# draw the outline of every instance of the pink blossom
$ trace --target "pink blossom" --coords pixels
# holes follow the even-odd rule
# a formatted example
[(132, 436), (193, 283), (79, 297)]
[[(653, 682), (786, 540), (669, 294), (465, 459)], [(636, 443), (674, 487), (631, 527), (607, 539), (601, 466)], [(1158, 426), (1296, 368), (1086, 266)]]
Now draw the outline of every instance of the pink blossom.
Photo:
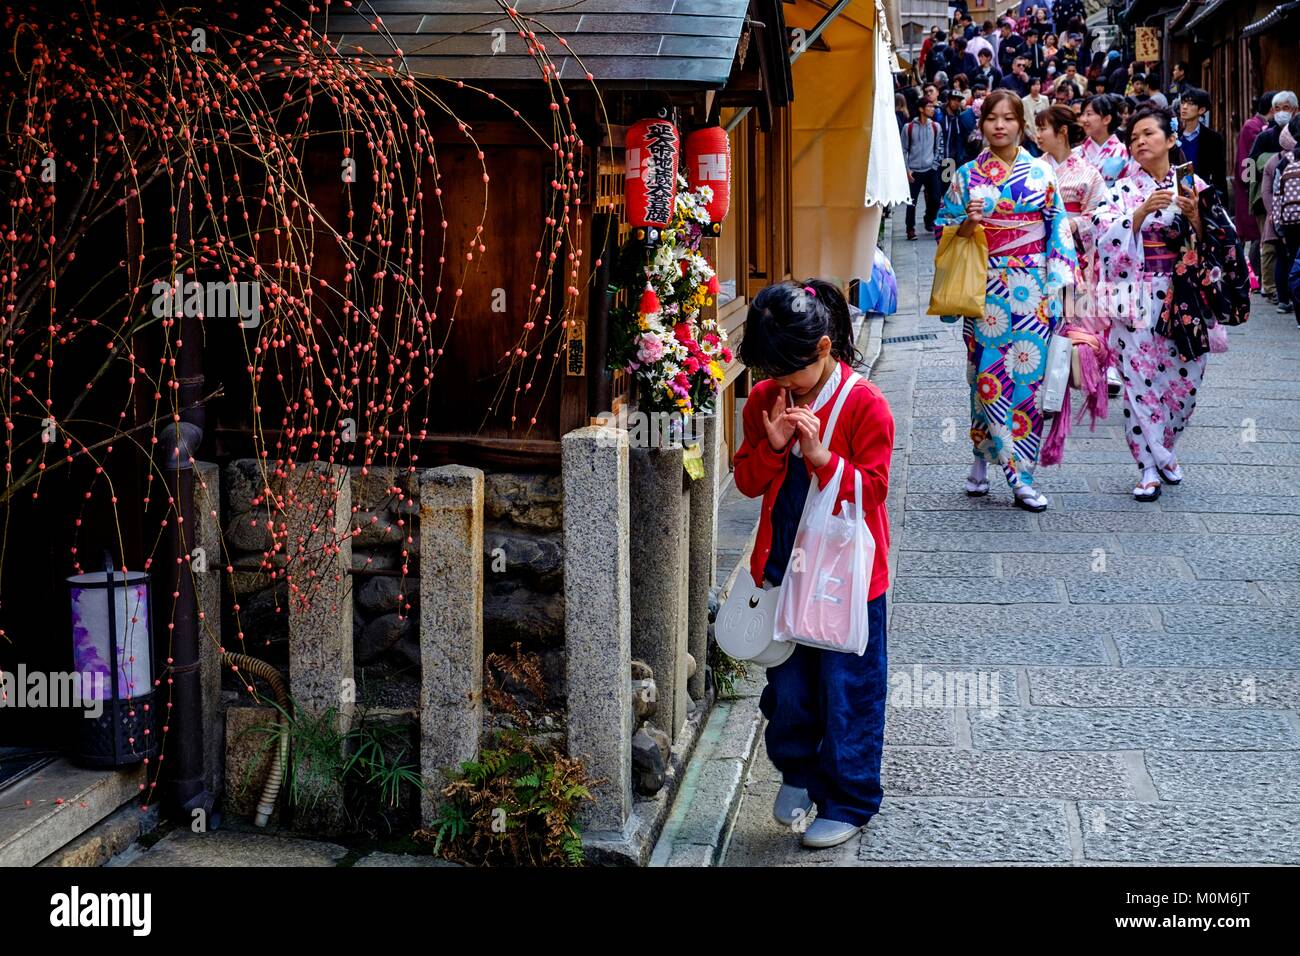
[(647, 364), (653, 364), (661, 360), (664, 355), (664, 343), (657, 334), (647, 333), (639, 336), (637, 357), (638, 361)]

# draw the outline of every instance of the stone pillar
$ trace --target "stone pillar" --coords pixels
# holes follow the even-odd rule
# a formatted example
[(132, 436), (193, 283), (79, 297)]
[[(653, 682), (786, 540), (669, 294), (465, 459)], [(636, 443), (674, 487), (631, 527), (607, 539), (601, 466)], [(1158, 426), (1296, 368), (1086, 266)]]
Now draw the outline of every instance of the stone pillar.
[(660, 447), (636, 448), (630, 452), (631, 468), (630, 508), (632, 580), (632, 655), (650, 665), (657, 685), (658, 707), (649, 722), (675, 742), (686, 715), (687, 699), (685, 681), (686, 619), (683, 593), (688, 566), (683, 538), (688, 507), (684, 487), (683, 448), (662, 441)]
[(562, 457), (567, 720), (569, 755), (581, 759), (590, 778), (608, 781), (594, 790), (595, 803), (587, 806), (582, 815), (585, 830), (623, 832), (631, 813), (631, 627), (629, 549), (629, 461), (627, 432), (611, 428), (583, 427), (562, 436)]
[(696, 673), (687, 681), (690, 697), (696, 700), (703, 699), (708, 636), (708, 613), (709, 593), (714, 584), (716, 569), (715, 549), (717, 518), (717, 499), (722, 421), (716, 414), (696, 416), (694, 431), (701, 444), (703, 455), (704, 476), (690, 483), (689, 532), (689, 566), (688, 599), (689, 613), (688, 650), (696, 663)]
[(355, 699), (351, 575), (351, 488), (347, 468), (299, 464), (293, 475), (281, 482), (285, 496), (292, 493), (295, 500), (285, 500), (286, 513), (279, 519), (288, 523), (288, 550), (291, 591), (289, 601), (290, 647), (290, 693), (296, 705), (318, 715), (333, 707), (339, 711), (342, 730), (350, 728)]
[[(351, 730), (355, 701), (351, 573), (351, 486), (347, 467), (299, 463), (293, 473), (275, 483), (281, 502), (274, 519), (287, 525), (287, 569), (291, 576), (288, 602), (290, 693), (299, 716), (321, 717), (333, 707), (340, 734)], [(335, 781), (314, 796), (315, 806), (294, 818), (327, 834), (339, 831), (344, 825), (342, 788)]]
[(194, 466), (195, 488), (194, 514), (196, 524), (190, 550), (198, 613), (200, 682), (202, 698), (202, 720), (204, 743), (204, 785), (215, 798), (223, 792), (224, 758), (225, 750), (224, 733), (225, 723), (220, 712), (221, 682), (221, 572), (225, 562), (223, 557), (220, 520), (220, 467), (213, 463), (197, 461)]
[(462, 762), (477, 758), (484, 719), (483, 684), (483, 548), (484, 472), (455, 464), (424, 471), (420, 479), (420, 614), (419, 640), (421, 659), (420, 726), (421, 773), (427, 788), (421, 797), (421, 815), (426, 826), (434, 822), (440, 803), (439, 791), (447, 783), (446, 773), (457, 770)]

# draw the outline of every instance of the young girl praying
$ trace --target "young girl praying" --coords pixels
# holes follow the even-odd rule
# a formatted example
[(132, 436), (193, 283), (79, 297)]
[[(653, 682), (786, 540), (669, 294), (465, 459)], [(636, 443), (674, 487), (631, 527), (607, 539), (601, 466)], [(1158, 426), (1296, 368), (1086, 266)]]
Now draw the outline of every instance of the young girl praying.
[(743, 495), (764, 498), (750, 569), (755, 584), (767, 588), (782, 584), (811, 482), (825, 486), (843, 460), (846, 469), (836, 511), (855, 496), (852, 468), (861, 474), (865, 522), (876, 543), (868, 600), (869, 642), (863, 656), (797, 644), (785, 662), (769, 668), (759, 707), (769, 722), (764, 736), (769, 757), (784, 778), (772, 811), (779, 824), (792, 825), (816, 806), (816, 818), (801, 836), (804, 847), (823, 848), (843, 843), (861, 830), (879, 809), (883, 793), (880, 780), (887, 689), (885, 593), (888, 587), (889, 522), (885, 504), (894, 434), (893, 414), (877, 386), (860, 379), (846, 398), (828, 448), (820, 441), (832, 409), (860, 359), (855, 349), (849, 307), (838, 286), (813, 278), (804, 283), (782, 282), (763, 289), (750, 305), (739, 355), (747, 366), (768, 377), (754, 385), (743, 410), (743, 442), (735, 457), (735, 482)]

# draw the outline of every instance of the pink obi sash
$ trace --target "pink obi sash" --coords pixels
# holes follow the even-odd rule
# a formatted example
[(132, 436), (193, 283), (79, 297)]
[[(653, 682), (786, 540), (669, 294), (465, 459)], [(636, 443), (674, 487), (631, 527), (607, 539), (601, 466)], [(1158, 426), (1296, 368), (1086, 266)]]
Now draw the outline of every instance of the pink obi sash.
[(1046, 233), (1041, 212), (1031, 212), (1002, 214), (996, 217), (987, 217), (983, 220), (990, 256), (1024, 256), (1044, 253), (1046, 249)]
[(1147, 275), (1167, 275), (1172, 274), (1176, 257), (1175, 253), (1169, 250), (1164, 240), (1150, 240), (1143, 238), (1143, 272)]
[(1083, 207), (1081, 202), (1072, 202), (1066, 201), (1064, 205), (1067, 212), (1073, 215), (1077, 215), (1083, 213)]

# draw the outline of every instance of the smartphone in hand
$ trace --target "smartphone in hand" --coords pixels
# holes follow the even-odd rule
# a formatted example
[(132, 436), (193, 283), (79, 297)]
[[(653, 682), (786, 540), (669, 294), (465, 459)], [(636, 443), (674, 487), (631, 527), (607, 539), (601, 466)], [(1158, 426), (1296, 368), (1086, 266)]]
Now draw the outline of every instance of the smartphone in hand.
[(1196, 199), (1197, 195), (1195, 183), (1193, 164), (1189, 162), (1174, 166), (1174, 178), (1178, 195)]

